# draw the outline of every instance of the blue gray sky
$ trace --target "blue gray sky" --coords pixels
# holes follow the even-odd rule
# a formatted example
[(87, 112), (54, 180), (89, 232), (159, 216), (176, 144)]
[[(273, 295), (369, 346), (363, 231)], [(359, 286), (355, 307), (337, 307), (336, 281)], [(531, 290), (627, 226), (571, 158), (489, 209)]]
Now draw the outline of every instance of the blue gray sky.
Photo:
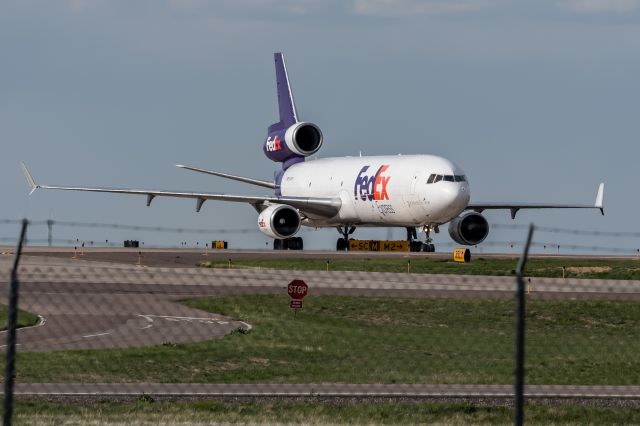
[[(462, 166), (471, 182), (474, 201), (593, 202), (599, 181), (606, 182), (604, 218), (594, 211), (520, 212), (515, 223), (595, 230), (640, 230), (636, 218), (640, 205), (635, 189), (640, 151), (640, 0), (542, 0), (513, 2), (505, 0), (354, 0), (350, 1), (288, 0), (121, 0), (7, 0), (0, 3), (0, 138), (0, 218), (31, 218), (210, 228), (255, 228), (257, 232), (227, 237), (235, 247), (263, 247), (269, 239), (257, 231), (255, 211), (244, 204), (208, 202), (198, 215), (193, 200), (158, 199), (147, 209), (144, 197), (38, 191), (30, 197), (18, 164), (24, 159), (39, 182), (46, 183), (260, 194), (262, 189), (176, 169), (173, 164), (186, 164), (269, 180), (278, 166), (264, 157), (261, 147), (268, 125), (278, 120), (272, 52), (284, 51), (300, 117), (318, 124), (326, 136), (320, 156), (429, 153), (445, 156)], [(207, 241), (217, 237), (60, 228), (54, 237), (93, 240), (136, 238), (149, 244)], [(636, 248), (640, 243), (632, 239), (582, 238), (540, 233), (538, 241)], [(304, 232), (306, 248), (330, 248), (335, 244), (336, 231)], [(525, 231), (495, 230), (487, 241), (523, 240)], [(487, 213), (490, 223), (512, 224), (507, 211)], [(387, 230), (357, 231), (357, 237), (386, 238)], [(15, 226), (0, 225), (0, 238), (16, 235)], [(31, 238), (45, 238), (45, 229), (32, 229)], [(436, 237), (439, 243), (451, 242), (445, 232)], [(392, 237), (403, 238), (404, 231), (393, 231)]]

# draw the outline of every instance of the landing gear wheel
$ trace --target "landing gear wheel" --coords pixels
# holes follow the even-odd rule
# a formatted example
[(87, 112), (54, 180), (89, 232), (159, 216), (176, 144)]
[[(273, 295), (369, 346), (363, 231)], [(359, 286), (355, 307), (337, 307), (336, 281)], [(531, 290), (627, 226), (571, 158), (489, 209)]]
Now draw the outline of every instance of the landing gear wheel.
[(303, 250), (304, 243), (303, 245), (303, 239), (300, 237), (296, 237), (297, 243), (297, 250)]
[(427, 243), (423, 244), (423, 251), (426, 252), (431, 253), (435, 252), (435, 245), (430, 243)]
[(422, 243), (418, 241), (410, 241), (409, 244), (410, 252), (420, 252), (422, 248)]
[(406, 228), (407, 234), (407, 240), (409, 244), (409, 251), (412, 252), (420, 252), (422, 249), (422, 243), (418, 241), (416, 241), (417, 235), (416, 228), (414, 227), (408, 227)]
[(336, 247), (337, 251), (349, 251), (349, 235), (353, 234), (356, 228), (355, 226), (337, 226), (338, 232), (344, 237), (337, 240)]
[(282, 250), (283, 240), (278, 239), (274, 239), (273, 244), (273, 249), (276, 250)]
[(426, 241), (423, 245), (423, 248), (424, 252), (432, 253), (435, 252), (435, 245), (431, 242), (433, 242), (433, 240), (430, 236), (430, 234), (433, 228), (437, 233), (439, 232), (439, 228), (437, 226), (433, 227), (429, 225), (428, 225), (423, 228), (426, 235)]

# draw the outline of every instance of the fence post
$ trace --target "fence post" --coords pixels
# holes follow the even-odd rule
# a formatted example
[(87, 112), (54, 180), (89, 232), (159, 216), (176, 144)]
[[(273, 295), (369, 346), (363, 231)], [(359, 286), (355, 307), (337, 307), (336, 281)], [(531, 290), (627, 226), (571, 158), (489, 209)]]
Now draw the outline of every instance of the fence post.
[(53, 224), (54, 224), (53, 220), (49, 219), (46, 223), (47, 223), (48, 231), (48, 246), (51, 247), (52, 245), (53, 228)]
[(534, 225), (530, 224), (526, 243), (522, 255), (519, 260), (516, 270), (517, 291), (516, 292), (516, 341), (515, 390), (514, 413), (514, 425), (521, 426), (523, 422), (524, 388), (524, 368), (525, 346), (525, 282), (523, 276), (534, 229)]
[(15, 373), (16, 332), (19, 282), (17, 276), (17, 272), (28, 225), (28, 221), (23, 218), (21, 232), (15, 255), (14, 264), (11, 274), (11, 278), (9, 290), (9, 298), (7, 328), (6, 353), (5, 378), (4, 389), (4, 414), (3, 425), (8, 426), (12, 425), (13, 396), (13, 392)]

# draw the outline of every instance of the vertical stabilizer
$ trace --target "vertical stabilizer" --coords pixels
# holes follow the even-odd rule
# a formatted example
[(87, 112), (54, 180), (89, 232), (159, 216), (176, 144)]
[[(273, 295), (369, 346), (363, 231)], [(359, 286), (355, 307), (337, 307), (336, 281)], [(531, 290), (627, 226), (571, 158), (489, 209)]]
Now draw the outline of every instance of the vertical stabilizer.
[(277, 90), (280, 122), (272, 124), (269, 128), (269, 133), (278, 130), (283, 130), (298, 122), (298, 118), (294, 100), (285, 64), (283, 55), (280, 51), (274, 54), (276, 74)]

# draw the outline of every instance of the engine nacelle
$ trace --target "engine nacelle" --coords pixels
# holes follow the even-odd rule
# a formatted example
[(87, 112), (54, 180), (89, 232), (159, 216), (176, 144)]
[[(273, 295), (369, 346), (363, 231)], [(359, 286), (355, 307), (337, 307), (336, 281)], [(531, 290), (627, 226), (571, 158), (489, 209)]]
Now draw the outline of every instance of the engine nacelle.
[(307, 122), (299, 122), (294, 124), (286, 129), (278, 130), (271, 132), (265, 142), (263, 149), (266, 156), (272, 160), (278, 162), (283, 162), (296, 157), (306, 157), (315, 153), (321, 148), (323, 141), (323, 136), (319, 127), (313, 123)]
[(489, 225), (486, 219), (481, 214), (474, 212), (467, 212), (456, 218), (451, 221), (448, 230), (451, 237), (457, 243), (465, 245), (475, 245), (481, 243), (488, 236), (489, 230)]
[(285, 133), (285, 141), (288, 148), (293, 152), (302, 156), (309, 156), (315, 153), (320, 149), (323, 142), (323, 136), (319, 127), (313, 123), (307, 122), (301, 122), (295, 124), (287, 129)]
[(282, 239), (291, 237), (297, 233), (301, 225), (301, 219), (297, 210), (291, 206), (283, 205), (271, 205), (260, 213), (258, 220), (259, 229), (264, 233), (269, 236), (276, 239)]

